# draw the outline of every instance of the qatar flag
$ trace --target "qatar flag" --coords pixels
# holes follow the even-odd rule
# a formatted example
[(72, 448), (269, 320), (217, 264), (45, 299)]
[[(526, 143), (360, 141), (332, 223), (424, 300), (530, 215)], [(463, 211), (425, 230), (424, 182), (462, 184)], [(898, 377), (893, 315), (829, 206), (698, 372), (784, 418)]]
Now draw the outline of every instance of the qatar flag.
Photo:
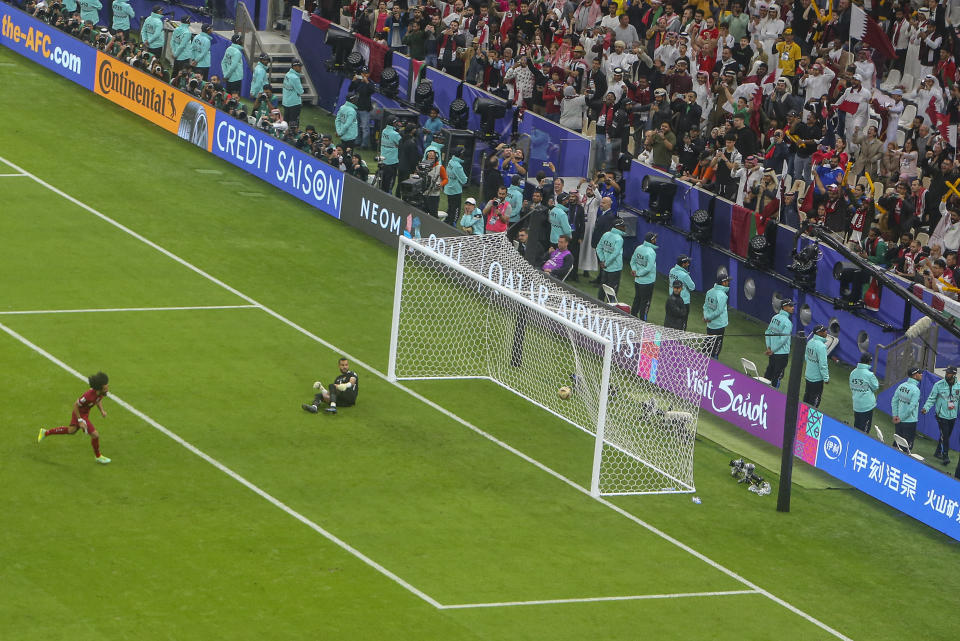
[(866, 14), (863, 8), (852, 4), (850, 16), (850, 29), (849, 34), (852, 39), (857, 39), (870, 46), (885, 59), (896, 59), (896, 53), (890, 40), (873, 18)]

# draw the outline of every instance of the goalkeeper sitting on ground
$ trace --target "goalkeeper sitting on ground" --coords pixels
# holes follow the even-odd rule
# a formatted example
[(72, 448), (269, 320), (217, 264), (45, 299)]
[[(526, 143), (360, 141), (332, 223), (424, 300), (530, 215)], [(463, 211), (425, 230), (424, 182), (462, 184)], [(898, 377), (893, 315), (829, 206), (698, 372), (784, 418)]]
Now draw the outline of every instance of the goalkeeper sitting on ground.
[(323, 411), (336, 415), (338, 402), (343, 406), (353, 406), (356, 402), (358, 391), (358, 378), (356, 373), (350, 370), (348, 359), (340, 358), (338, 362), (338, 366), (340, 373), (332, 384), (324, 391), (322, 381), (314, 382), (314, 389), (318, 391), (313, 400), (312, 404), (301, 404), (304, 410), (313, 413), (318, 413), (318, 406), (322, 403), (330, 403)]

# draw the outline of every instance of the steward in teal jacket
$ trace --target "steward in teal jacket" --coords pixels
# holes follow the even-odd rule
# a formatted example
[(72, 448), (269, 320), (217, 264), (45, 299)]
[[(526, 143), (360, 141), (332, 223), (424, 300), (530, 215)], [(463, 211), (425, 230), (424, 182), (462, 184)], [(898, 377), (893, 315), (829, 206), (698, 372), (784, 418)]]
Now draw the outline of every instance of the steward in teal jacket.
[(869, 363), (859, 363), (849, 376), (849, 384), (852, 394), (853, 410), (856, 412), (867, 412), (876, 408), (876, 393), (879, 389), (879, 383), (875, 374), (871, 371), (871, 367)]
[(728, 324), (728, 310), (727, 310), (729, 286), (725, 286), (720, 284), (717, 284), (708, 291), (705, 297), (703, 308), (703, 316), (706, 321), (708, 329), (718, 329), (725, 328)]
[(806, 369), (805, 374), (805, 380), (812, 382), (829, 382), (829, 371), (826, 346), (826, 337), (816, 334), (808, 340), (805, 352)]
[(356, 140), (359, 134), (358, 120), (356, 107), (348, 98), (336, 113), (335, 124), (337, 135), (344, 141), (352, 141)]
[(642, 244), (636, 247), (630, 261), (630, 266), (632, 271), (635, 275), (635, 282), (638, 284), (649, 284), (654, 282), (656, 278), (656, 252), (657, 246), (645, 240)]

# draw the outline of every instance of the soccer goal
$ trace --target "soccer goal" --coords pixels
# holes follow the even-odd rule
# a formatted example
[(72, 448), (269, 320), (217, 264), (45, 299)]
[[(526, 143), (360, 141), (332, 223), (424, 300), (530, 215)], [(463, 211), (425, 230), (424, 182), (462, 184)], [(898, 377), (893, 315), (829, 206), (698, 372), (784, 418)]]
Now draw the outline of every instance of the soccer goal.
[(530, 266), (502, 234), (445, 238), (400, 239), (388, 369), (389, 380), (450, 379), (488, 379), (593, 436), (592, 495), (694, 492), (693, 461), (699, 400), (695, 385), (705, 374), (714, 338), (652, 325), (569, 290)]

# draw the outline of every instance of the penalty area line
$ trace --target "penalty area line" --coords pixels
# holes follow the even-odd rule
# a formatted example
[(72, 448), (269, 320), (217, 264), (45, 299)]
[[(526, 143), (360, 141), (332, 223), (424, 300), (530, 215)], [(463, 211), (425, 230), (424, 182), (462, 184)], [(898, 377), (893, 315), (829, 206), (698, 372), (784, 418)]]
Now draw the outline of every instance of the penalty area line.
[(259, 309), (259, 305), (249, 304), (239, 305), (199, 306), (144, 307), (124, 308), (106, 308), (72, 309), (27, 310), (5, 311), (0, 311), (0, 316), (9, 315), (28, 315), (61, 314), (98, 313), (125, 312), (183, 311), (210, 310), (245, 309)]
[[(850, 638), (788, 602), (757, 585), (642, 519), (602, 497), (596, 498), (585, 488), (539, 461), (483, 430), (427, 397), (396, 381), (390, 381), (384, 373), (320, 337), (277, 312), (259, 303), (254, 299), (128, 227), (48, 183), (42, 179), (0, 156), (0, 161), (29, 176), (36, 182), (114, 227), (121, 230), (178, 263), (250, 303), (261, 308), (264, 312), (332, 351), (343, 356), (382, 380), (394, 386), (482, 437), (528, 462), (541, 470), (653, 533), (749, 588), (755, 590), (769, 599), (842, 641), (853, 641)], [(424, 599), (438, 607), (439, 603), (424, 595)]]
[[(440, 608), (441, 604), (431, 597), (302, 514), (287, 505), (159, 423), (116, 395), (110, 394), (112, 401), (125, 409), (158, 431), (176, 442), (192, 453), (230, 477), (273, 505), (305, 525), (370, 567), (436, 608)], [(10, 328), (0, 323), (0, 330), (78, 379), (86, 382), (86, 378), (81, 373)]]
[(559, 599), (501, 602), (458, 604), (454, 605), (441, 605), (440, 609), (448, 610), (463, 609), (507, 607), (599, 602), (671, 599), (729, 596), (762, 594), (756, 590), (745, 590), (707, 592), (679, 593), (594, 597)]

